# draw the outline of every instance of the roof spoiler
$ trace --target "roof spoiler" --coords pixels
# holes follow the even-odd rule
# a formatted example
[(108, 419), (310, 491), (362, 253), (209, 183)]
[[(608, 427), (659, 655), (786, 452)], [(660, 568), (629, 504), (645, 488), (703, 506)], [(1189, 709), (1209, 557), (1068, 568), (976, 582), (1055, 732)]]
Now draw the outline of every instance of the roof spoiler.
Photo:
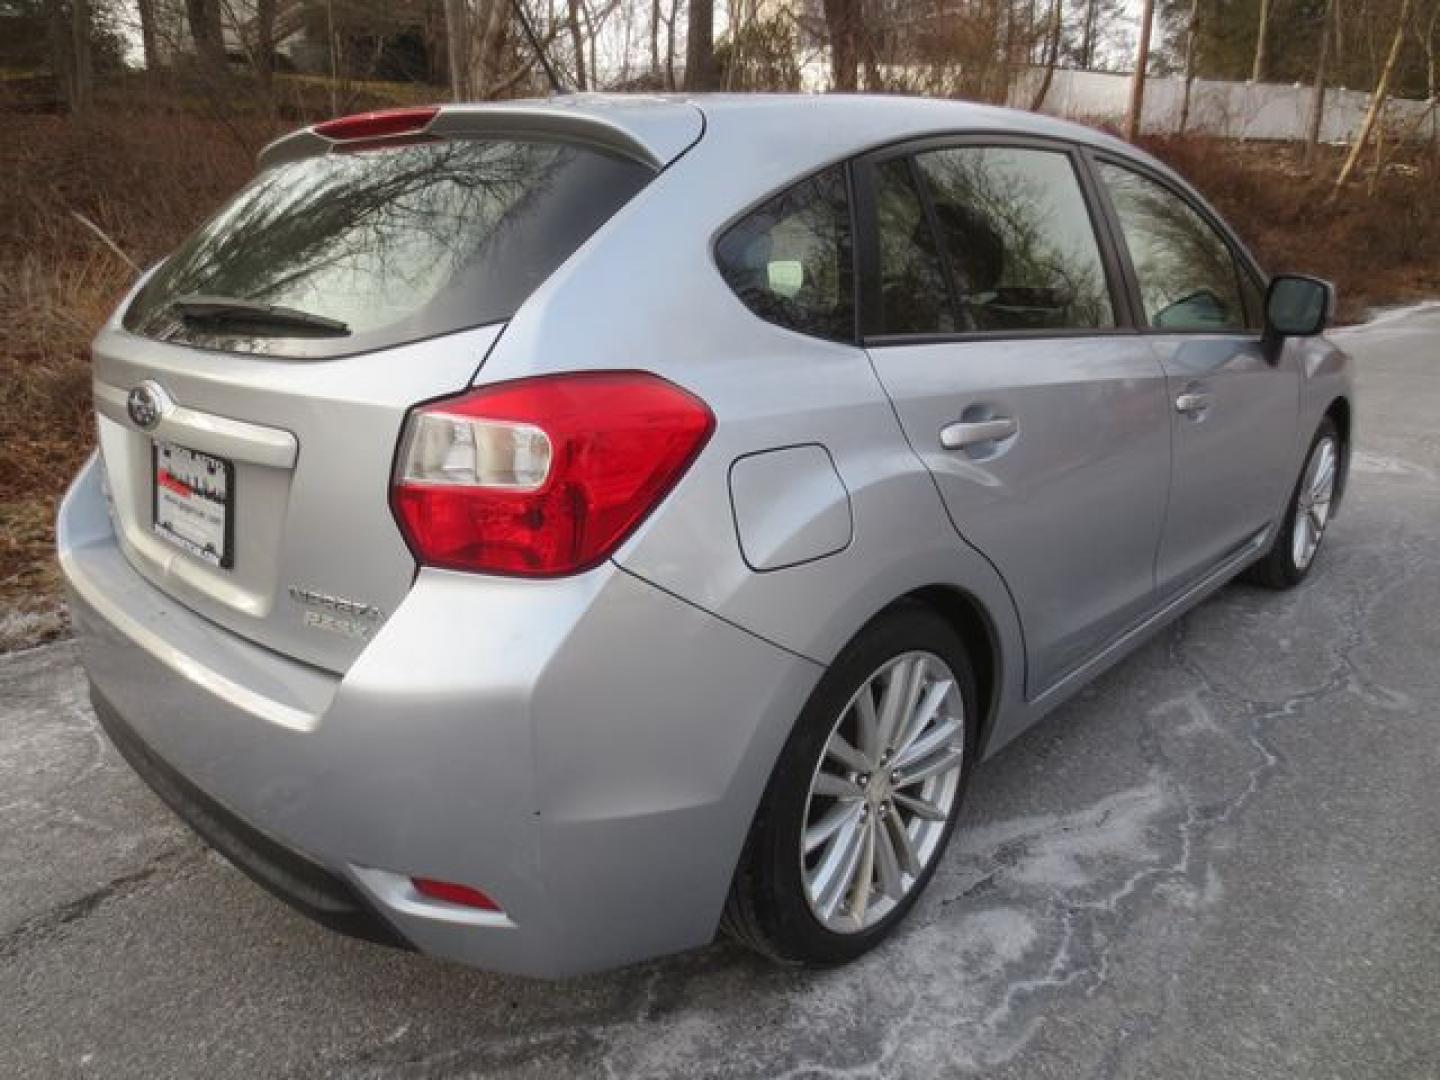
[[(698, 108), (680, 99), (614, 95), (568, 95), (552, 102), (517, 102), (498, 105), (451, 105), (439, 107), (425, 125), (408, 128), (401, 137), (412, 138), (418, 133), (441, 137), (508, 136), (545, 138), (588, 145), (659, 169), (697, 142), (705, 124)], [(325, 137), (325, 130), (336, 131), (343, 121), (331, 121), (297, 130), (266, 145), (256, 158), (260, 169), (328, 152), (346, 140)], [(383, 145), (383, 140), (374, 140), (371, 145)], [(421, 110), (395, 110), (413, 113)]]

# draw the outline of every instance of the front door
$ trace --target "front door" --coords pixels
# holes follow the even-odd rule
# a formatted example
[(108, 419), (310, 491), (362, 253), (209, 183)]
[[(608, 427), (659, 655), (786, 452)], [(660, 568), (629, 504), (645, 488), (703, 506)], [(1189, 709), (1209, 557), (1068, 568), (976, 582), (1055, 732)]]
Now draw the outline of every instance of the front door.
[(1033, 146), (955, 145), (877, 158), (861, 165), (858, 179), (867, 264), (863, 285), (867, 347), (912, 446), (933, 475), (957, 531), (997, 567), (1015, 599), (1026, 639), (1028, 693), (1036, 697), (1143, 616), (1154, 602), (1154, 557), (1164, 518), (1170, 469), (1170, 419), (1166, 376), (1146, 339), (1119, 329), (1112, 285), (1070, 152)]
[(1099, 162), (1096, 172), (1114, 207), (1136, 281), (1150, 341), (1164, 367), (1174, 430), (1171, 499), (1157, 560), (1157, 581), (1162, 592), (1179, 591), (1257, 540), (1282, 507), (1291, 482), (1290, 467), (1297, 436), (1299, 376), (1292, 349), (1270, 355), (1261, 344), (1259, 287), (1220, 231), (1180, 193), (1155, 179), (1116, 163)]

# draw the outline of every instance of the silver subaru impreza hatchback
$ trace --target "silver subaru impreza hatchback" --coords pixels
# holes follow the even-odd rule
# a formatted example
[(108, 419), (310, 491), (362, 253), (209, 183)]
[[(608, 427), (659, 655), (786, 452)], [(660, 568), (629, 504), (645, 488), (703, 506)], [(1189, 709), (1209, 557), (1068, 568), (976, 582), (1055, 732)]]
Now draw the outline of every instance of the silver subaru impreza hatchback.
[(539, 103), (411, 109), (349, 117), (295, 132), (264, 150), (255, 180), (137, 285), (93, 343), (99, 448), (62, 503), (57, 541), (97, 714), (125, 758), (201, 836), (264, 886), (333, 928), (495, 970), (562, 977), (700, 945), (721, 929), (782, 962), (832, 963), (859, 955), (897, 928), (935, 870), (957, 821), (971, 769), (1157, 629), (1241, 572), (1277, 588), (1305, 578), (1345, 484), (1353, 409), (1347, 357), (1320, 335), (1334, 304), (1328, 285), (1302, 276), (1267, 277), (1214, 212), (1178, 176), (1126, 144), (1080, 126), (966, 103), (859, 97), (578, 97)]

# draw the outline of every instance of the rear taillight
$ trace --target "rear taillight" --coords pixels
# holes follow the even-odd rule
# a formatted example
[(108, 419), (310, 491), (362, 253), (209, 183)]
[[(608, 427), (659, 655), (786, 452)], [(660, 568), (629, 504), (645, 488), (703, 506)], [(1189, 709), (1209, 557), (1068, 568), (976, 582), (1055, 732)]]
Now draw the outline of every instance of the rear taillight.
[(390, 498), (395, 517), (416, 558), (423, 566), (534, 577), (563, 575), (586, 569), (604, 560), (656, 506), (698, 454), (713, 429), (713, 415), (701, 400), (659, 377), (637, 372), (596, 372), (532, 378), (487, 387), (417, 409), (407, 419)]
[(318, 135), (336, 141), (370, 140), (417, 133), (423, 131), (439, 112), (439, 106), (424, 106), (392, 109), (352, 115), (316, 124), (313, 129)]

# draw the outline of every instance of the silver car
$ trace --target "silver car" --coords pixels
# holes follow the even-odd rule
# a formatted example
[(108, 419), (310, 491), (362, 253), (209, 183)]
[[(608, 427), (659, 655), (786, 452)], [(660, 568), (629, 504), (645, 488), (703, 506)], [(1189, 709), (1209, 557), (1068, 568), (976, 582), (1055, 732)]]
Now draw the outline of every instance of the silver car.
[(971, 770), (1149, 635), (1242, 571), (1268, 586), (1293, 587), (1308, 573), (1345, 484), (1353, 409), (1347, 357), (1319, 335), (1334, 305), (1328, 285), (1295, 275), (1268, 278), (1202, 198), (1164, 166), (1100, 132), (1032, 115), (955, 102), (839, 97), (598, 98), (371, 113), (305, 128), (266, 148), (255, 180), (137, 285), (93, 343), (99, 449), (63, 501), (58, 544), (97, 714), (131, 764), (198, 833), (263, 885), (329, 926), (493, 970), (562, 977), (705, 944), (720, 928), (782, 962), (832, 963), (858, 956), (896, 929), (932, 875), (954, 828)]

